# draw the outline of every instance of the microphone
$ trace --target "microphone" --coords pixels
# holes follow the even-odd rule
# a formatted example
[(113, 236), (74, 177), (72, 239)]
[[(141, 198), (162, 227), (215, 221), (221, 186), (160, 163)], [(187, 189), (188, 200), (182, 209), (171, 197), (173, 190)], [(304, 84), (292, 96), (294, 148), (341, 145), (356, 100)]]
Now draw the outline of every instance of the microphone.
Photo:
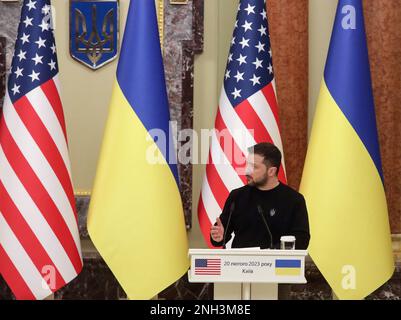
[(232, 202), (231, 207), (230, 205), (230, 210), (227, 224), (224, 231), (223, 242), (223, 248), (225, 248), (226, 240), (226, 236), (227, 232), (230, 222), (232, 214), (235, 208), (235, 202)]
[(259, 205), (258, 204), (257, 208), (260, 215), (265, 225), (270, 237), (270, 247), (268, 248), (273, 249), (273, 240), (271, 232), (264, 215), (262, 207)]

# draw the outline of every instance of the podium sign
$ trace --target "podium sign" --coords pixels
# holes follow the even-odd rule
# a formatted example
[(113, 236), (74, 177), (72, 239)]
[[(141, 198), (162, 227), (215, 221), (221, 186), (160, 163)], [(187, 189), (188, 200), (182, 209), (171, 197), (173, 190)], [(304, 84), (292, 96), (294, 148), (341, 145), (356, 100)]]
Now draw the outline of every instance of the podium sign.
[(189, 282), (228, 283), (234, 284), (239, 283), (248, 285), (253, 284), (276, 284), (281, 283), (302, 284), (307, 282), (304, 275), (305, 271), (305, 257), (308, 251), (302, 250), (255, 250), (233, 249), (190, 249), (189, 252), (191, 269), (188, 272)]

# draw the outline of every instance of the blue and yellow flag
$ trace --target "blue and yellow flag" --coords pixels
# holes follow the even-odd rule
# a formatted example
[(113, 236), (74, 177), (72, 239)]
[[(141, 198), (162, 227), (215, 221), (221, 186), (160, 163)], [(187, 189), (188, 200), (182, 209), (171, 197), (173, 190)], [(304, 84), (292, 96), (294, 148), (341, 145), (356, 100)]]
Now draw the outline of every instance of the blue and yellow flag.
[(307, 154), (300, 190), (306, 198), (309, 214), (311, 232), (310, 255), (339, 299), (362, 299), (386, 282), (392, 276), (394, 265), (387, 207), (384, 186), (372, 91), (369, 62), (361, 0), (340, 0), (338, 6), (325, 70)]
[[(90, 205), (88, 220), (88, 228), (91, 239), (125, 291), (130, 299), (150, 299), (182, 276), (188, 269), (188, 245), (181, 199), (178, 186), (177, 168), (169, 137), (169, 111), (155, 6), (154, 1), (144, 0), (131, 1), (125, 31), (113, 94)], [(152, 132), (164, 133), (167, 138), (154, 139)]]

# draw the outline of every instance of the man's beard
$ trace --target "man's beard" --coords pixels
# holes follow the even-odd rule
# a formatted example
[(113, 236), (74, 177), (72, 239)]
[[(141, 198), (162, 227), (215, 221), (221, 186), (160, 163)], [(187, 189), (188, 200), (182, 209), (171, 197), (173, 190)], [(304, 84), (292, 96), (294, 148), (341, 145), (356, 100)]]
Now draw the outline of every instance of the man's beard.
[(268, 181), (268, 175), (266, 174), (265, 176), (260, 179), (255, 181), (251, 176), (246, 176), (248, 183), (249, 186), (258, 187), (266, 185)]

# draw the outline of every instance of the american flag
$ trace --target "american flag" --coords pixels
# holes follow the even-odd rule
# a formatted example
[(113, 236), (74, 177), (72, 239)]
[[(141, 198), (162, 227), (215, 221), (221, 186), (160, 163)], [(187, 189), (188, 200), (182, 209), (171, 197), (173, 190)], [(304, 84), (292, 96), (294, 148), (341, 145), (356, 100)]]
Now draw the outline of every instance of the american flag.
[(195, 275), (221, 275), (221, 259), (195, 259)]
[[(266, 4), (264, 0), (240, 0), (225, 75), (215, 122), (215, 129), (211, 139), (209, 157), (198, 206), (198, 217), (201, 229), (206, 241), (211, 248), (210, 237), (210, 229), (222, 211), (225, 202), (231, 190), (238, 188), (247, 183), (245, 175), (245, 159), (248, 154), (248, 148), (260, 142), (270, 142), (274, 144), (283, 152), (279, 127), (278, 110), (275, 89), (272, 56), (266, 9)], [(286, 183), (284, 156), (279, 173), (279, 180)]]
[(3, 111), (0, 120), (0, 272), (10, 287), (17, 299), (42, 299), (50, 295), (77, 276), (82, 268), (82, 259), (75, 204), (71, 176), (64, 115), (59, 93), (58, 70), (55, 41), (52, 26), (50, 0), (25, 0), (23, 4), (14, 55), (8, 81)]

